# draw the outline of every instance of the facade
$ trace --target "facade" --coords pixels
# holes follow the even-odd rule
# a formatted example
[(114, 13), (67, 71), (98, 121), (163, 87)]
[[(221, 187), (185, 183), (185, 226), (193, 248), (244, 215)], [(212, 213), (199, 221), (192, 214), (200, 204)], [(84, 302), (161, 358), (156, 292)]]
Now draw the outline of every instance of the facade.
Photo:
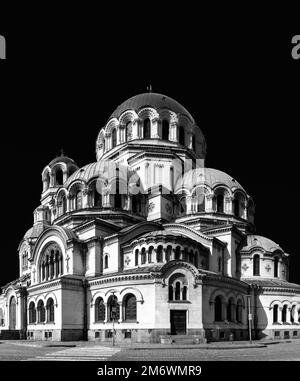
[(175, 100), (161, 94), (145, 93), (128, 99), (115, 110), (99, 133), (96, 142), (96, 161), (81, 167), (64, 155), (57, 157), (46, 166), (42, 173), (43, 188), (39, 207), (35, 209), (33, 226), (28, 230), (19, 246), (19, 278), (4, 286), (0, 298), (0, 338), (20, 337), (35, 340), (111, 340), (114, 331), (116, 341), (159, 342), (162, 337), (185, 336), (201, 342), (208, 340), (248, 339), (248, 315), (250, 311), (252, 333), (254, 338), (298, 338), (300, 334), (300, 285), (288, 283), (289, 256), (279, 245), (267, 238), (255, 234), (254, 216), (255, 208), (254, 201), (237, 181), (227, 174), (218, 170), (205, 167), (206, 144), (204, 135), (189, 112)]

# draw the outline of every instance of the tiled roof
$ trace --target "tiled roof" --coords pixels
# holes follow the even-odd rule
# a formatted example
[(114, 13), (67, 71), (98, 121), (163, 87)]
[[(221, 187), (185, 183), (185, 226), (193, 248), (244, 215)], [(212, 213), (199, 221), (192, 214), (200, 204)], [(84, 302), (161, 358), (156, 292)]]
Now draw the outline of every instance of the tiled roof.
[(103, 169), (103, 164), (100, 162), (96, 162), (88, 164), (74, 172), (67, 180), (63, 186), (67, 188), (74, 180), (82, 180), (86, 182), (88, 182), (90, 179), (98, 177)]
[(161, 94), (155, 93), (144, 93), (132, 97), (127, 100), (117, 107), (117, 108), (112, 114), (109, 119), (114, 118), (114, 117), (119, 118), (122, 113), (127, 110), (135, 110), (137, 113), (141, 108), (148, 107), (152, 107), (156, 109), (160, 109), (165, 108), (170, 110), (178, 114), (184, 114), (190, 118), (193, 121), (191, 114), (179, 103), (175, 100), (167, 96)]
[(25, 233), (24, 238), (24, 239), (33, 238), (37, 238), (44, 230), (50, 226), (51, 225), (49, 225), (45, 223), (40, 223), (36, 224)]
[(273, 252), (277, 250), (283, 251), (281, 247), (278, 244), (271, 240), (265, 237), (257, 235), (247, 235), (245, 245), (241, 250), (244, 251), (248, 251), (252, 248), (257, 247), (263, 248), (265, 250), (269, 252)]
[(241, 279), (245, 282), (249, 284), (253, 284), (257, 285), (261, 287), (268, 287), (281, 288), (296, 289), (294, 288), (300, 289), (300, 285), (299, 284), (291, 283), (288, 282), (283, 280), (275, 279)]

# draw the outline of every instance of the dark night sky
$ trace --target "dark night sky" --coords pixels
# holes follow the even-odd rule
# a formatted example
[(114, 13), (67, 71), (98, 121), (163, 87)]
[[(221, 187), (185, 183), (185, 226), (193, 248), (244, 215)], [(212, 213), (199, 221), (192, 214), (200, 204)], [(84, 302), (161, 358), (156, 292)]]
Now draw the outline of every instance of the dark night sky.
[(291, 255), (291, 281), (300, 283), (298, 243), (298, 227), (294, 219), (299, 212), (297, 178), (299, 112), (300, 60), (296, 61), (291, 58), (291, 37), (300, 32), (274, 21), (277, 27), (265, 21), (231, 22), (218, 26), (213, 23), (205, 26), (200, 19), (181, 23), (180, 9), (170, 25), (159, 25), (159, 19), (148, 17), (158, 26), (150, 28), (133, 26), (136, 19), (129, 23), (117, 19), (114, 23), (105, 22), (103, 14), (82, 25), (73, 19), (42, 20), (22, 25), (18, 30), (6, 29), (0, 23), (0, 34), (5, 34), (7, 41), (7, 60), (0, 62), (1, 88), (1, 164), (2, 236), (0, 271), (0, 285), (18, 277), (17, 247), (24, 234), (32, 225), (34, 208), (38, 206), (42, 187), (41, 170), (58, 154), (61, 148), (81, 166), (95, 160), (95, 141), (99, 130), (116, 107), (129, 97), (146, 91), (146, 85), (152, 84), (153, 91), (168, 95), (184, 105), (191, 113), (206, 136), (208, 147), (207, 166), (223, 170), (239, 181), (255, 201), (257, 234), (266, 236), (278, 243)]

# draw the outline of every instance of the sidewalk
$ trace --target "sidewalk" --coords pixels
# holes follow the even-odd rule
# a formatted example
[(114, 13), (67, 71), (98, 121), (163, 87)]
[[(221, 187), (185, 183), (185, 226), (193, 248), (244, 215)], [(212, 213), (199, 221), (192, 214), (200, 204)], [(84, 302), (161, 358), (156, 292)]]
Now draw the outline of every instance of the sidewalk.
[[(215, 342), (200, 344), (178, 344), (142, 343), (116, 343), (115, 346), (117, 348), (133, 350), (166, 349), (211, 349), (215, 350), (218, 349), (222, 350), (227, 349), (239, 349), (246, 348), (250, 349), (255, 348), (263, 348), (273, 344), (286, 343), (292, 342), (292, 340), (284, 340), (272, 341), (274, 340), (262, 341), (258, 340), (251, 343), (250, 345), (249, 341)], [(17, 340), (2, 340), (0, 343), (11, 344), (19, 346), (32, 347), (49, 347), (53, 348), (55, 347), (59, 348), (86, 347), (100, 346), (107, 347), (112, 347), (112, 343), (102, 342), (79, 341), (67, 342), (41, 341)]]

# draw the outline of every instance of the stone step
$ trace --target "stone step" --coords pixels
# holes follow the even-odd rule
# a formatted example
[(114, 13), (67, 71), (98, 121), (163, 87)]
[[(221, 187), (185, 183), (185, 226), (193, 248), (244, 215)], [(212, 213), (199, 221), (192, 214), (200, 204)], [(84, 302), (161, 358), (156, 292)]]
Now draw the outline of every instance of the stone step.
[(175, 343), (179, 345), (182, 344), (196, 344), (205, 343), (206, 341), (207, 340), (200, 335), (162, 335), (161, 337), (160, 335), (161, 341), (161, 343), (166, 344), (175, 344)]
[(20, 332), (17, 330), (0, 330), (0, 339), (5, 340), (16, 340), (20, 339)]

